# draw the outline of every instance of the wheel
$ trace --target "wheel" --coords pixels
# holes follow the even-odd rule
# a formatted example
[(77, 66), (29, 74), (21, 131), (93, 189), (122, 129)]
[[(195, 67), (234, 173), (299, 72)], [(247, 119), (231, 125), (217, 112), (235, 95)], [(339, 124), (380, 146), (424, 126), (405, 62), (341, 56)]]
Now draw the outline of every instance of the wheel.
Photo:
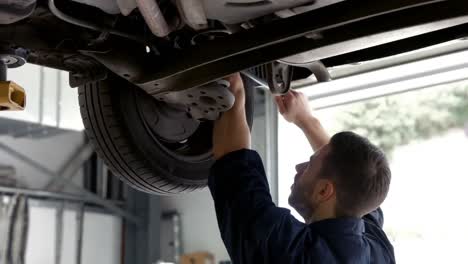
[[(86, 133), (98, 154), (105, 162), (112, 172), (129, 185), (139, 190), (149, 193), (163, 195), (169, 195), (192, 191), (203, 188), (207, 185), (210, 168), (213, 162), (211, 150), (212, 122), (199, 122), (192, 119), (183, 111), (176, 111), (170, 106), (156, 100), (137, 87), (120, 78), (112, 76), (105, 80), (89, 83), (79, 88), (79, 97), (80, 109)], [(254, 89), (249, 81), (245, 79), (246, 99), (246, 112), (248, 123), (251, 128), (253, 117), (253, 101)], [(180, 128), (173, 132), (167, 132), (175, 128)]]

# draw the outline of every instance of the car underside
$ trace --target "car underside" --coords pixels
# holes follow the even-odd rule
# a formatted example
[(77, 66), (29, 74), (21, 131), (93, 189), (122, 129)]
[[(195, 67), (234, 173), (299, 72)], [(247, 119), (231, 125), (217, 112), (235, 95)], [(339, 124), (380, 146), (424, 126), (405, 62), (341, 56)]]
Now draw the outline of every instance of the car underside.
[(327, 68), (386, 57), (466, 37), (468, 33), (468, 5), (462, 0), (405, 0), (383, 1), (361, 0), (227, 0), (96, 0), (26, 0), (16, 1), (0, 0), (0, 56), (4, 67), (17, 67), (26, 62), (68, 71), (70, 86), (78, 88), (81, 111), (87, 134), (100, 156), (117, 176), (135, 188), (146, 192), (160, 194), (173, 194), (192, 191), (206, 186), (209, 170), (212, 163), (211, 144), (212, 122), (233, 105), (234, 98), (228, 89), (229, 83), (221, 78), (236, 72), (242, 72), (247, 94), (246, 111), (251, 126), (253, 107), (253, 88), (259, 85), (268, 86), (273, 95), (287, 93), (293, 82), (314, 76), (317, 82), (330, 81)]

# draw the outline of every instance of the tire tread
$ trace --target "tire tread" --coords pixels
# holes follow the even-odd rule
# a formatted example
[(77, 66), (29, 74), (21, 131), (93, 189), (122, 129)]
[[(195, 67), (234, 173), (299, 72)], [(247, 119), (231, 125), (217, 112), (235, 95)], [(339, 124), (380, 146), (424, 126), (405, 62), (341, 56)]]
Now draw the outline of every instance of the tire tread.
[(109, 102), (112, 102), (109, 84), (101, 81), (86, 84), (78, 88), (80, 110), (87, 136), (95, 148), (98, 154), (104, 161), (113, 173), (127, 184), (139, 190), (149, 193), (163, 195), (167, 195), (190, 192), (203, 188), (205, 186), (195, 186), (176, 183), (171, 182), (154, 174), (154, 168), (150, 167), (140, 158), (141, 154), (137, 152), (125, 136), (125, 129), (119, 121), (119, 114)]

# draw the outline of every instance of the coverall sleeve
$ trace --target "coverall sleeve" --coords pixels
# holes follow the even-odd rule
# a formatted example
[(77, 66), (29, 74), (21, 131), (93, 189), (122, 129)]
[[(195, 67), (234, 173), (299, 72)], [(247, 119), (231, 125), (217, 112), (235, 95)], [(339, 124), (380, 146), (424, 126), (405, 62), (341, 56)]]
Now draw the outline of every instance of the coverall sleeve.
[(259, 156), (255, 151), (247, 150), (240, 150), (226, 155), (215, 163), (212, 168), (209, 180), (209, 187), (214, 200), (218, 223), (222, 238), (233, 263), (287, 263), (279, 261), (292, 260), (288, 253), (291, 248), (298, 249), (302, 241), (300, 238), (305, 229), (305, 224), (301, 223), (291, 216), (289, 210), (276, 207), (272, 200), (262, 162)]

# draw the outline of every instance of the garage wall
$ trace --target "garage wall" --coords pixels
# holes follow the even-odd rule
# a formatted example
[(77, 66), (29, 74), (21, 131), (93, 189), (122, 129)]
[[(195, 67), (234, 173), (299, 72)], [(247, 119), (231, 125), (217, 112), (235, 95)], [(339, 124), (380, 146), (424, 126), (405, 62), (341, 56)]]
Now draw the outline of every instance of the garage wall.
[[(84, 217), (81, 256), (81, 263), (115, 264), (120, 262), (121, 255), (122, 219), (116, 216), (87, 210), (84, 214)], [(55, 248), (56, 224), (57, 202), (38, 200), (30, 200), (29, 223), (26, 251), (26, 264), (47, 264), (54, 263), (56, 252)], [(78, 206), (75, 204), (66, 204), (63, 216), (63, 230), (61, 246), (61, 263), (76, 264), (77, 248), (77, 214)]]
[[(215, 255), (216, 263), (223, 260), (230, 260), (220, 236), (217, 224), (213, 201), (208, 189), (199, 192), (171, 197), (161, 197), (161, 206), (162, 212), (175, 210), (181, 214), (182, 238), (183, 253), (187, 253), (199, 251), (207, 251)], [(264, 161), (266, 148), (265, 135), (265, 115), (255, 117), (252, 134), (252, 148), (258, 151)], [(161, 259), (165, 261), (173, 261), (172, 248), (169, 244), (171, 240), (171, 224), (164, 221), (161, 227)]]
[(30, 64), (17, 68), (8, 70), (8, 79), (22, 86), (26, 92), (26, 107), (24, 111), (4, 111), (0, 112), (0, 120), (7, 119), (23, 121), (65, 129), (80, 131), (83, 130), (83, 126), (80, 115), (78, 100), (77, 88), (70, 88), (68, 80), (68, 72), (60, 71), (53, 69)]
[[(83, 127), (79, 110), (77, 90), (69, 87), (68, 82), (68, 73), (30, 64), (26, 65), (20, 68), (8, 71), (8, 79), (20, 84), (26, 91), (28, 97), (25, 111), (6, 111), (0, 112), (0, 142), (36, 162), (51, 171), (57, 172), (63, 165), (84, 142)], [(122, 218), (91, 209), (85, 207), (83, 234), (82, 263), (119, 263), (121, 256), (121, 242)], [(55, 255), (56, 210), (61, 203), (36, 199), (30, 199), (30, 223), (26, 256), (26, 263), (52, 263)], [(50, 181), (50, 176), (41, 172), (5, 151), (0, 146), (0, 166), (14, 167), (18, 186), (33, 189), (42, 189)], [(77, 204), (67, 202), (63, 218), (64, 230), (62, 248), (62, 263), (75, 263), (77, 220)], [(83, 181), (83, 174), (80, 169), (73, 179), (76, 185), (81, 186)], [(64, 191), (75, 191), (65, 187)]]
[[(24, 111), (0, 111), (0, 142), (12, 148), (30, 158), (38, 162), (45, 167), (53, 171), (57, 171), (83, 141), (82, 131), (83, 127), (79, 110), (77, 90), (70, 87), (68, 83), (68, 73), (31, 64), (27, 64), (19, 68), (8, 70), (8, 79), (17, 83), (25, 89), (27, 98), (27, 103)], [(7, 154), (0, 148), (0, 165), (15, 166), (18, 179), (28, 188), (42, 188), (49, 178), (23, 162), (16, 159)], [(81, 183), (80, 175), (76, 175), (76, 182)]]
[[(207, 251), (215, 255), (216, 261), (225, 260), (230, 259), (220, 237), (215, 214), (213, 201), (211, 195), (207, 189), (199, 192), (171, 197), (162, 197), (161, 202), (162, 212), (169, 210), (175, 210), (179, 212), (181, 217), (181, 222), (182, 242), (183, 252), (187, 253), (199, 251)], [(161, 259), (167, 261), (173, 261), (172, 250), (172, 246), (169, 244), (171, 240), (171, 229), (169, 223), (163, 223), (161, 227)]]

